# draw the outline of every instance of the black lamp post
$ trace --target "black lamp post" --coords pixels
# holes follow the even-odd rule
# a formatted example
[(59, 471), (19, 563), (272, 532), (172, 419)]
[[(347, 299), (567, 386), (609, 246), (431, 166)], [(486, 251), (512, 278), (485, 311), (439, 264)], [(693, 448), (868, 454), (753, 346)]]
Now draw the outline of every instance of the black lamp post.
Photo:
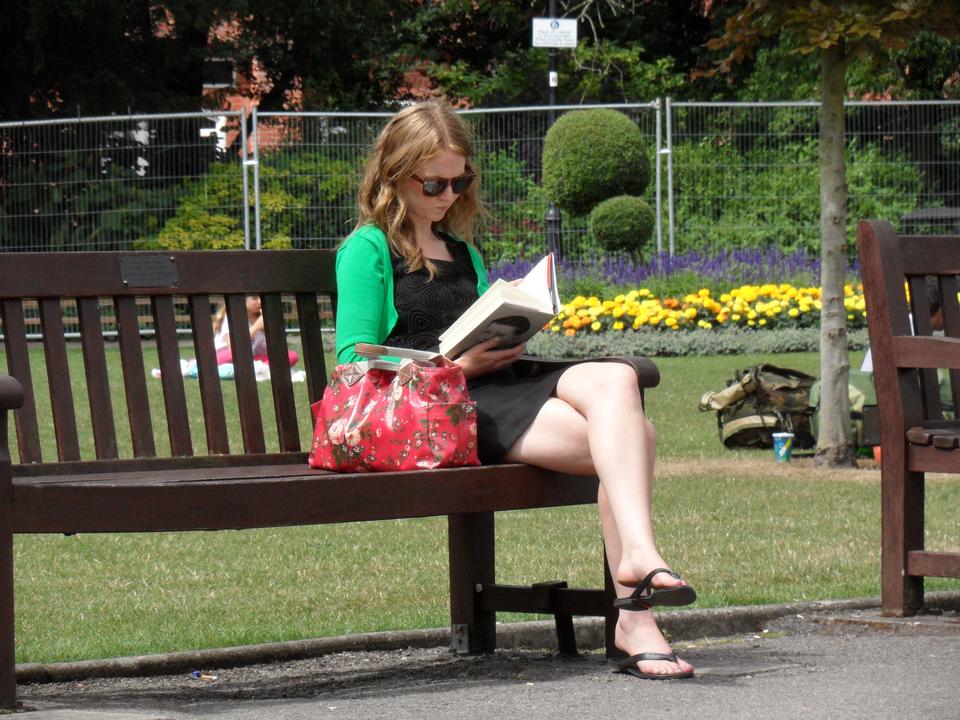
[[(545, 218), (547, 247), (548, 251), (554, 253), (555, 259), (559, 259), (562, 255), (562, 219), (560, 209), (550, 200)], [(557, 66), (557, 47), (549, 47), (548, 52), (549, 65), (548, 88), (548, 130), (556, 119), (556, 112), (554, 108), (556, 104), (556, 88), (558, 83)], [(556, 0), (549, 0), (548, 7), (548, 15), (551, 19), (556, 17)]]

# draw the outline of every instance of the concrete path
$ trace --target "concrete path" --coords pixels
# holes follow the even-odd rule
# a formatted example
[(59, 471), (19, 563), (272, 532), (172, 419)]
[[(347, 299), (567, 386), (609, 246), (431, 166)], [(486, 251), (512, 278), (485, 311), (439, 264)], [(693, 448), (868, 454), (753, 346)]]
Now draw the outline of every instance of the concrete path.
[(455, 656), (442, 647), (345, 651), (320, 657), (233, 668), (204, 667), (199, 678), (185, 672), (163, 676), (87, 679), (21, 685), (19, 689), (28, 720), (173, 720), (208, 718), (299, 720), (309, 718), (430, 718), (524, 718), (670, 718), (845, 719), (914, 718), (960, 720), (960, 614), (955, 607), (940, 614), (908, 619), (882, 618), (875, 609), (856, 609), (849, 602), (767, 619), (756, 630), (727, 637), (703, 637), (676, 642), (677, 651), (697, 667), (696, 678), (682, 681), (645, 681), (612, 672), (599, 652), (586, 652), (579, 659), (565, 660), (550, 652), (513, 648), (487, 656)]

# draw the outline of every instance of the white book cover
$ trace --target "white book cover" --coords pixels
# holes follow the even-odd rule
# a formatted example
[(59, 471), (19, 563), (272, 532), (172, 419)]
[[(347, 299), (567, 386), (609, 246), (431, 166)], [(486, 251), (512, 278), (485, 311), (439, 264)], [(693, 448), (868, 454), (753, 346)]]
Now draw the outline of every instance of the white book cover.
[(451, 358), (480, 343), (497, 337), (500, 341), (497, 347), (508, 348), (526, 342), (559, 313), (561, 305), (556, 283), (556, 274), (553, 253), (546, 255), (516, 286), (500, 278), (440, 336), (440, 353)]

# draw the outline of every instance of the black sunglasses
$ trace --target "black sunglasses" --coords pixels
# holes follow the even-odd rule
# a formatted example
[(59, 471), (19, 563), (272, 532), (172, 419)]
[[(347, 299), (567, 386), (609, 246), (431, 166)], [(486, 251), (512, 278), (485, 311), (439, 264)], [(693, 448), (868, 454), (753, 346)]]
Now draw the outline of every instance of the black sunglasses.
[(436, 197), (442, 194), (449, 185), (453, 193), (459, 195), (467, 190), (475, 178), (475, 173), (469, 172), (454, 178), (439, 178), (424, 180), (415, 174), (411, 177), (422, 185), (423, 194), (428, 197)]

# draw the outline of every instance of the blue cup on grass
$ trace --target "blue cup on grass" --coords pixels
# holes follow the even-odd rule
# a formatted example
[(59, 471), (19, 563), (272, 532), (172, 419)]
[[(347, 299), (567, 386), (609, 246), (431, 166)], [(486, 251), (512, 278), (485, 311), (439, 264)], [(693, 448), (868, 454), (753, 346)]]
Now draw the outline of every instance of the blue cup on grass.
[(773, 446), (775, 458), (777, 462), (790, 462), (795, 438), (794, 433), (782, 432), (773, 433)]

